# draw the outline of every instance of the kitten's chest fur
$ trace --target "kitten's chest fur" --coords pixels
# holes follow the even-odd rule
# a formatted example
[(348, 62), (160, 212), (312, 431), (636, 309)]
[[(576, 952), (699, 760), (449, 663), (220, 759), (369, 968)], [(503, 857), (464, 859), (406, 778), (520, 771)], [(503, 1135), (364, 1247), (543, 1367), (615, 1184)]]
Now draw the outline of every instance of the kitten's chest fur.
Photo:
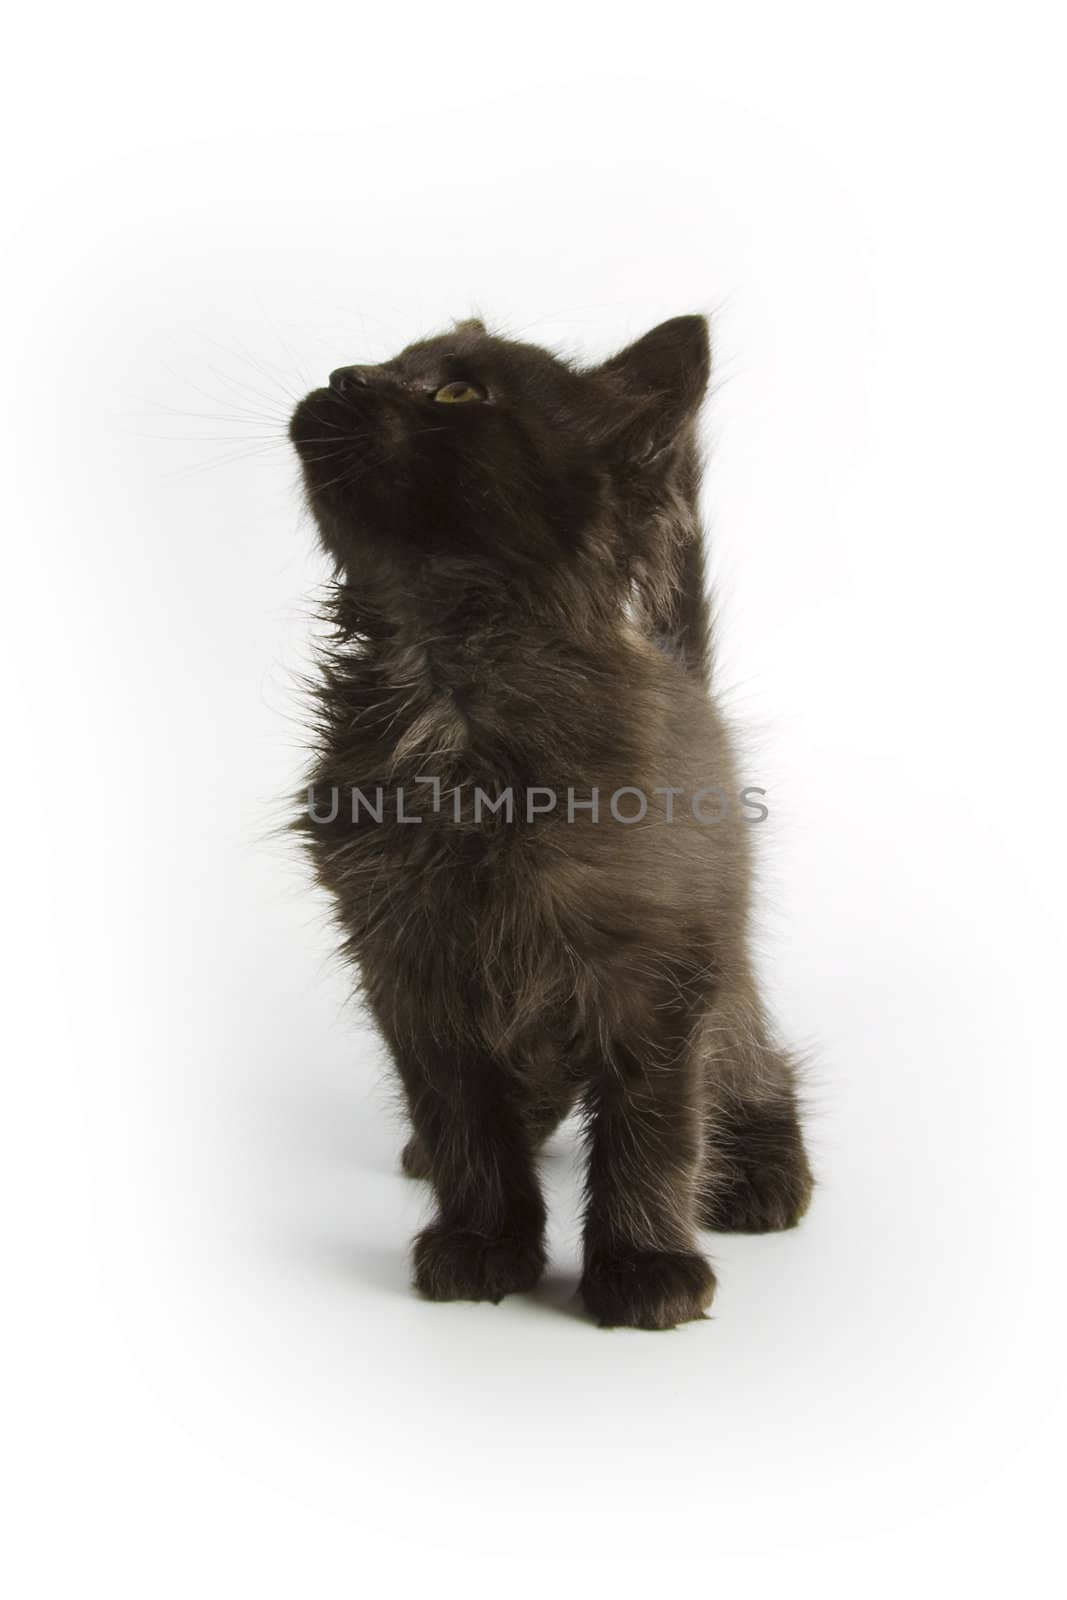
[[(684, 931), (671, 909), (679, 894), (692, 892), (701, 870), (687, 860), (686, 829), (664, 827), (653, 802), (648, 827), (624, 828), (592, 815), (587, 801), (598, 790), (604, 814), (612, 791), (626, 784), (651, 794), (658, 783), (673, 783), (690, 756), (685, 746), (710, 735), (706, 701), (667, 657), (623, 624), (595, 653), (542, 637), (497, 631), (444, 651), (427, 638), (335, 659), (322, 694), (323, 738), (313, 780), (317, 798), (337, 791), (337, 814), (328, 825), (307, 826), (320, 879), (336, 899), (351, 955), (370, 994), (405, 988), (434, 998), (443, 1031), (473, 1027), (497, 1050), (522, 1052), (524, 1036), (558, 1037), (575, 1055), (578, 1036), (594, 1033), (608, 993), (614, 1007), (626, 1006), (626, 965), (639, 941), (675, 942)], [(531, 790), (542, 807), (553, 794), (552, 810), (528, 814)]]

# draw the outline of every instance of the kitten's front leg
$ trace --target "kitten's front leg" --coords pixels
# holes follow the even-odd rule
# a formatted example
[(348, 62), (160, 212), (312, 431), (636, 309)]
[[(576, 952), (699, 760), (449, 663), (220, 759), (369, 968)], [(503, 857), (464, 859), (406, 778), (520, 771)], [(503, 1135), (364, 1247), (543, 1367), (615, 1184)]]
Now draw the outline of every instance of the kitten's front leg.
[(401, 1063), (419, 1144), (426, 1157), (438, 1204), (438, 1217), (415, 1238), (414, 1279), (419, 1292), (434, 1300), (501, 1300), (506, 1294), (532, 1289), (543, 1272), (545, 1211), (528, 1135), (509, 1092), (509, 1083), (499, 1063), (466, 1049), (450, 1058), (436, 1048), (416, 1061), (410, 1057)]
[(702, 1317), (713, 1296), (716, 1281), (708, 1263), (694, 1246), (695, 1185), (700, 1154), (699, 1072), (688, 1047), (661, 1054), (654, 1062), (623, 1046), (605, 1065), (589, 1099), (590, 1141), (582, 1297), (601, 1325), (664, 1329)]

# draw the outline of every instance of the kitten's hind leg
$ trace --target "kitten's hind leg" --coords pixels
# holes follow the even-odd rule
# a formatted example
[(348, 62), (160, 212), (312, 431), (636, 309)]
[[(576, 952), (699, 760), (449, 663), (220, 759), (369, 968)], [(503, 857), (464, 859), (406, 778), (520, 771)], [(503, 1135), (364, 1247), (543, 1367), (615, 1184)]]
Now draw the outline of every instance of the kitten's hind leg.
[(714, 1129), (710, 1129), (698, 1210), (699, 1225), (712, 1231), (760, 1233), (793, 1228), (807, 1211), (814, 1182), (807, 1159), (795, 1105), (789, 1102), (763, 1103), (752, 1101), (716, 1109)]
[(706, 1076), (705, 1141), (698, 1197), (699, 1225), (712, 1231), (761, 1233), (791, 1228), (799, 1222), (808, 1208), (814, 1184), (799, 1121), (794, 1063), (771, 1041), (759, 1001), (747, 995), (743, 1000), (719, 1001), (711, 1012)]
[(401, 1168), (405, 1176), (421, 1180), (428, 1180), (432, 1175), (432, 1169), (428, 1153), (418, 1133), (413, 1132), (401, 1152), (400, 1160)]

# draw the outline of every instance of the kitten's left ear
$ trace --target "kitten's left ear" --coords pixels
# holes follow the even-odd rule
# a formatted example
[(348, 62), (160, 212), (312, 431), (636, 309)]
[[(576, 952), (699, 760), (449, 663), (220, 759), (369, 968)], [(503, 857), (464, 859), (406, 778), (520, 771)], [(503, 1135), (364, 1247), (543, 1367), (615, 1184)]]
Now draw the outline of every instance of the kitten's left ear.
[(621, 401), (627, 432), (638, 421), (654, 449), (663, 449), (695, 415), (703, 399), (710, 375), (710, 345), (706, 319), (699, 314), (677, 317), (659, 325), (601, 366), (597, 375), (606, 378)]

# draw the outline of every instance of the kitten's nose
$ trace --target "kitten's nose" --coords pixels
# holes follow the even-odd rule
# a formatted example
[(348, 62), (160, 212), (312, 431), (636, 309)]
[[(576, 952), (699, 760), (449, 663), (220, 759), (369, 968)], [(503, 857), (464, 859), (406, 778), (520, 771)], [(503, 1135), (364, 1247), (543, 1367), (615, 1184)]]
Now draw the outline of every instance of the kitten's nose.
[(366, 369), (356, 366), (335, 369), (329, 376), (329, 387), (342, 397), (351, 393), (361, 387), (366, 387), (369, 381)]

